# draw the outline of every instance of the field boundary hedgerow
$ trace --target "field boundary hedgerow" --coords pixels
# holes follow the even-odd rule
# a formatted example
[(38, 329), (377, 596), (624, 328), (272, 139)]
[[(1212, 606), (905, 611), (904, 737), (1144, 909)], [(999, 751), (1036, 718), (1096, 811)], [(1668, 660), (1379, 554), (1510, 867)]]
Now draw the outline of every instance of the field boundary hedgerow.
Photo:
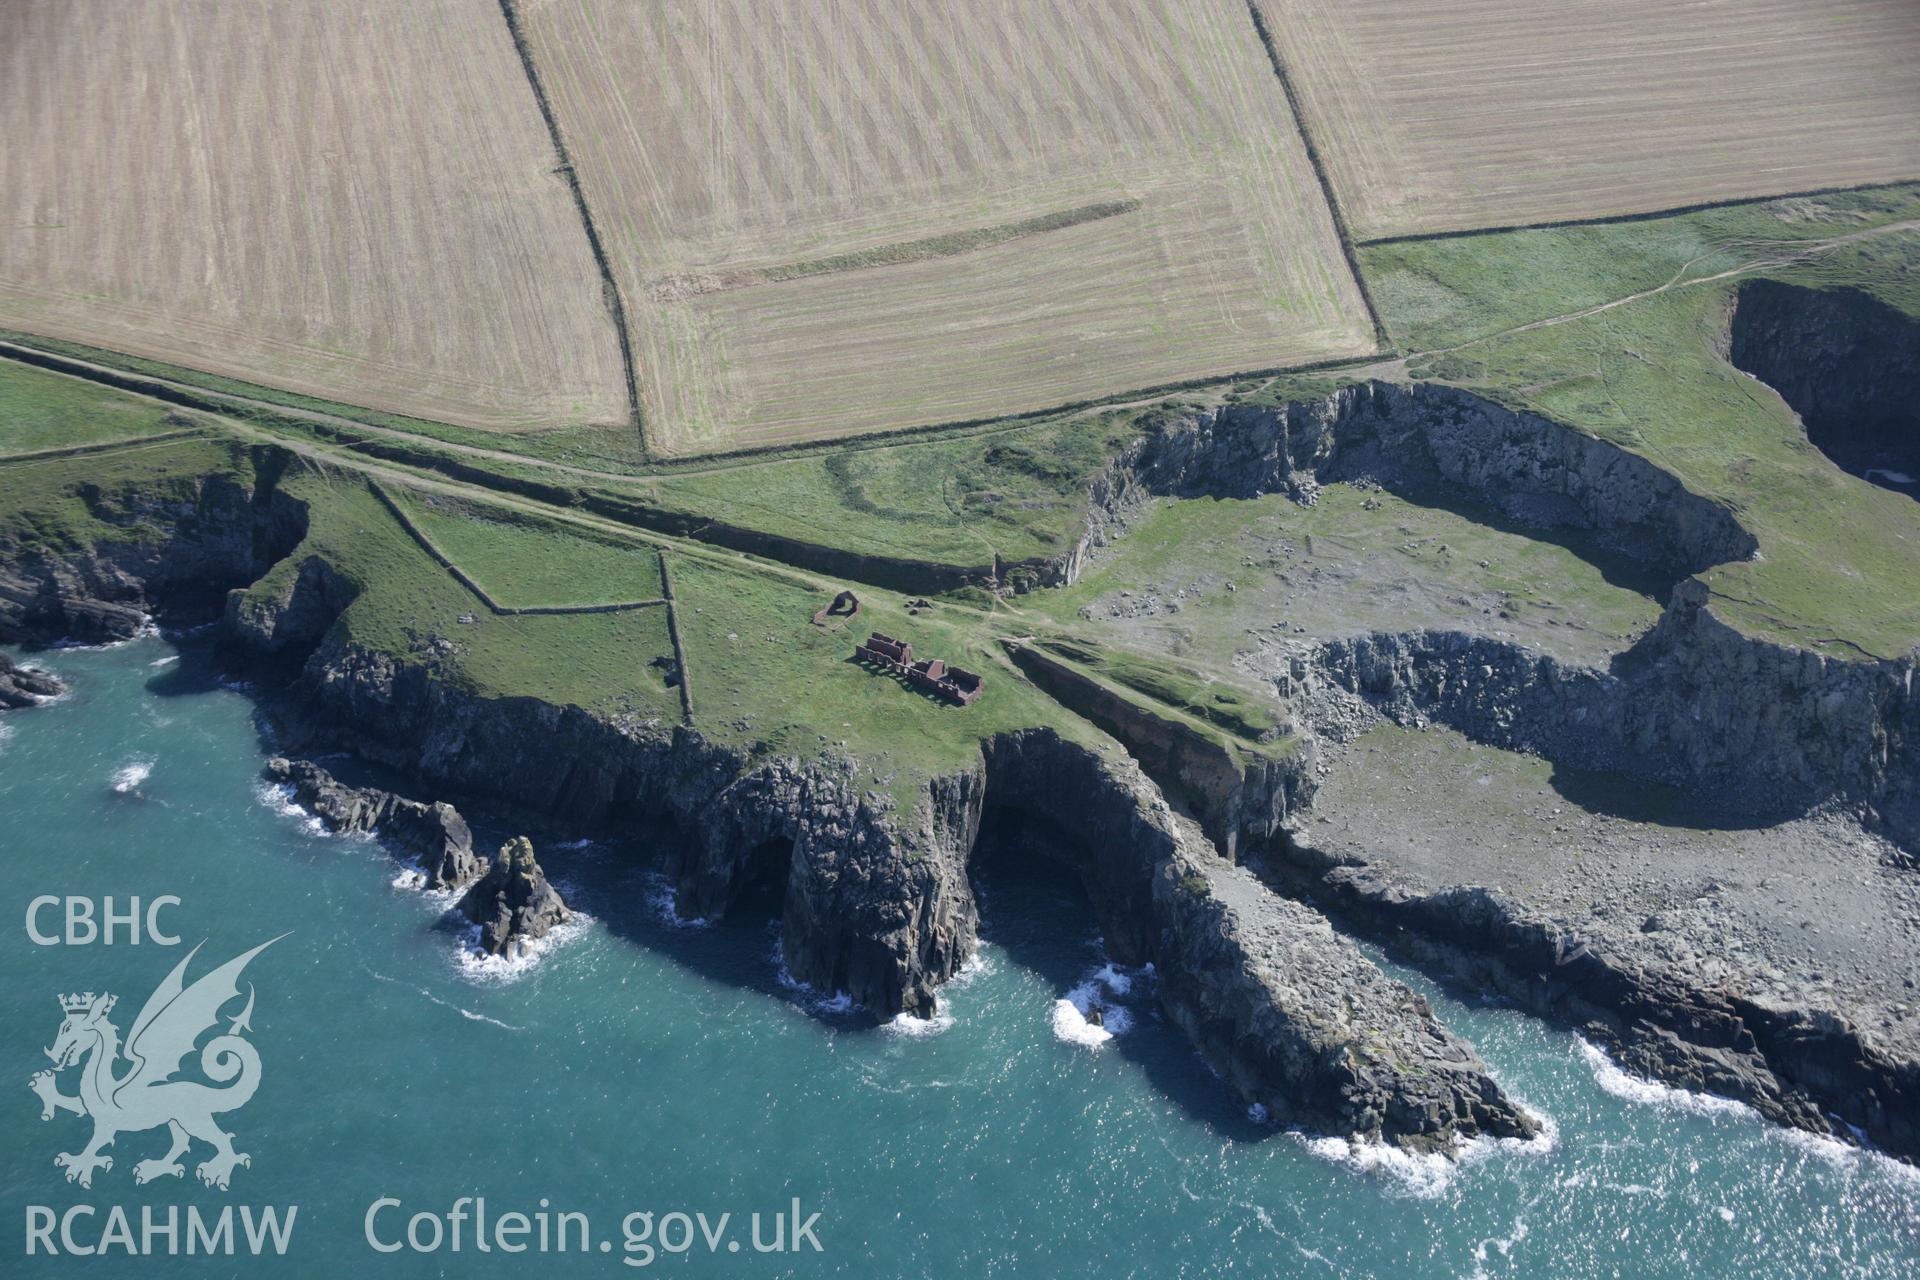
[(1553, 230), (1626, 224), (1654, 221), (1691, 214), (1785, 200), (1810, 199), (1853, 193), (1892, 190), (1910, 186), (1920, 178), (1920, 172), (1911, 177), (1880, 182), (1841, 185), (1747, 197), (1733, 197), (1628, 213), (1417, 233), (1398, 234), (1354, 241), (1357, 247), (1363, 249), (1400, 244), (1475, 238), (1525, 231)]
[(605, 302), (615, 329), (622, 360), (628, 406), (643, 459), (649, 451), (625, 301), (612, 268), (559, 123), (538, 70), (531, 45), (525, 35), (516, 0), (498, 0), (514, 46), (559, 159), (561, 172), (580, 216), (594, 262), (600, 274)]
[(659, 557), (664, 599), (667, 609), (669, 636), (674, 655), (678, 688), (682, 707), (684, 724), (691, 726), (694, 722), (694, 708), (690, 685), (690, 673), (685, 646), (682, 639), (678, 616), (678, 606), (674, 592), (669, 561), (663, 550)]
[(1255, 0), (1248, 0), (1249, 14), (1287, 103), (1308, 160), (1323, 195), (1345, 260), (1373, 328), (1377, 348), (1383, 354), (1392, 354), (1392, 344), (1359, 263), (1355, 240), (1331, 181), (1299, 96), (1279, 49)]

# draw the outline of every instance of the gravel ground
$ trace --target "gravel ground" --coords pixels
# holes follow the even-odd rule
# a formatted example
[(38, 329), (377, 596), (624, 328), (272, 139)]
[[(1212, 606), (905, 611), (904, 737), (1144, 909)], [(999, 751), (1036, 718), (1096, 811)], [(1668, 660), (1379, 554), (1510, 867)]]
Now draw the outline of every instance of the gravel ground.
[(1656, 620), (1658, 604), (1641, 592), (1613, 584), (1591, 563), (1564, 548), (1482, 523), (1465, 514), (1347, 485), (1325, 488), (1316, 507), (1302, 508), (1281, 495), (1230, 501), (1195, 500), (1158, 506), (1114, 546), (1103, 550), (1068, 598), (1084, 622), (1116, 641), (1188, 658), (1226, 664), (1236, 652), (1280, 637), (1316, 640), (1342, 638), (1374, 630), (1455, 629), (1524, 644), (1567, 661), (1601, 664)]
[(1681, 793), (1611, 777), (1575, 773), (1530, 756), (1478, 745), (1447, 729), (1408, 730), (1381, 723), (1342, 746), (1328, 745), (1320, 791), (1300, 838), (1325, 853), (1365, 862), (1419, 893), (1457, 884), (1487, 887), (1660, 962), (1771, 1003), (1828, 1009), (1905, 1052), (1920, 1054), (1920, 872), (1901, 868), (1895, 848), (1843, 816), (1817, 816), (1750, 830), (1716, 827)]

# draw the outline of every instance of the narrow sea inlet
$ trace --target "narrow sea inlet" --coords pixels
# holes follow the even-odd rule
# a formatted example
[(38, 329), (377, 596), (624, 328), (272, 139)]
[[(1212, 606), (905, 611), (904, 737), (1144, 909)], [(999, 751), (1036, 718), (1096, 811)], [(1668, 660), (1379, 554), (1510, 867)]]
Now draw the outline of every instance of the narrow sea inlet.
[[(1484, 1055), (1505, 1088), (1549, 1122), (1547, 1141), (1474, 1151), (1456, 1166), (1275, 1132), (1246, 1114), (1157, 1013), (1149, 974), (1111, 969), (1073, 882), (1010, 851), (982, 869), (986, 943), (933, 1022), (873, 1026), (841, 1002), (784, 981), (773, 920), (765, 909), (702, 928), (665, 913), (640, 849), (546, 843), (539, 858), (583, 915), (527, 962), (476, 960), (442, 898), (423, 893), (376, 843), (324, 836), (260, 780), (266, 754), (251, 704), (193, 644), (149, 638), (114, 648), (34, 655), (72, 688), (59, 702), (0, 718), (0, 856), (5, 858), (0, 1145), (0, 1274), (66, 1274), (70, 1244), (107, 1250), (100, 1274), (194, 1277), (264, 1272), (246, 1253), (240, 1209), (297, 1208), (279, 1275), (368, 1266), (385, 1275), (619, 1275), (639, 1269), (703, 1275), (836, 1275), (1901, 1277), (1920, 1271), (1920, 1174), (1888, 1159), (1769, 1126), (1739, 1107), (1630, 1081), (1571, 1034), (1499, 1007), (1466, 1004), (1397, 966)], [(184, 1175), (136, 1183), (134, 1165), (166, 1154), (165, 1129), (121, 1133), (87, 1190), (68, 1182), (53, 1157), (84, 1145), (90, 1122), (64, 1110), (45, 1121), (28, 1077), (45, 1068), (72, 993), (113, 992), (121, 1032), (196, 942), (189, 979), (285, 933), (248, 965), (239, 987), (261, 1065), (257, 1095), (221, 1120), (249, 1159), (223, 1191), (200, 1184), (190, 1152)], [(30, 902), (45, 897), (179, 902), (157, 918), (182, 944), (38, 945), (26, 929)], [(235, 1257), (188, 1256), (186, 1228), (130, 1265), (106, 1225), (118, 1205), (138, 1248), (143, 1216), (234, 1213)], [(60, 1257), (29, 1253), (34, 1208), (52, 1214)], [(61, 911), (45, 909), (40, 932), (60, 932)], [(71, 1095), (84, 1066), (59, 1073)]]

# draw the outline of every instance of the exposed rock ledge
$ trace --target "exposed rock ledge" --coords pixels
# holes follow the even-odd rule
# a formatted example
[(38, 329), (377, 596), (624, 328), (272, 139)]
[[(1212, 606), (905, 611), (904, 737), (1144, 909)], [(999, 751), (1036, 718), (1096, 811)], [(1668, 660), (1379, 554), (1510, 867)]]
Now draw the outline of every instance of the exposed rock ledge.
[(1381, 1137), (1410, 1149), (1449, 1151), (1461, 1137), (1531, 1138), (1538, 1124), (1503, 1095), (1472, 1048), (1437, 1021), (1423, 997), (1379, 971), (1316, 910), (1262, 886), (1250, 873), (1207, 853), (1196, 829), (1158, 868), (1153, 893), (1167, 932), (1161, 951), (1180, 962), (1163, 967), (1162, 996), (1170, 1012), (1208, 1060), (1230, 1080), (1242, 1097), (1258, 1102), (1272, 1115), (1327, 1132)]
[(486, 868), (486, 862), (473, 848), (471, 829), (455, 807), (444, 802), (420, 803), (381, 789), (349, 787), (312, 762), (273, 757), (264, 769), (268, 778), (291, 789), (295, 802), (315, 815), (329, 830), (340, 834), (373, 833), (420, 861), (429, 888), (456, 889), (478, 878)]
[(1334, 912), (1343, 923), (1381, 938), (1413, 960), (1451, 975), (1476, 990), (1496, 992), (1523, 1009), (1572, 1027), (1609, 1049), (1628, 1071), (1680, 1087), (1738, 1099), (1779, 1123), (1850, 1139), (1855, 1128), (1886, 1150), (1911, 1158), (1920, 1152), (1920, 1062), (1880, 1044), (1838, 1015), (1702, 979), (1714, 967), (1697, 955), (1664, 953), (1649, 938), (1631, 946), (1524, 907), (1493, 888), (1458, 887), (1427, 893), (1411, 890), (1377, 868), (1335, 863), (1304, 843), (1265, 861), (1262, 872), (1287, 890), (1305, 895)]
[(13, 710), (34, 706), (63, 692), (66, 686), (56, 675), (38, 668), (17, 666), (4, 654), (0, 654), (0, 710)]

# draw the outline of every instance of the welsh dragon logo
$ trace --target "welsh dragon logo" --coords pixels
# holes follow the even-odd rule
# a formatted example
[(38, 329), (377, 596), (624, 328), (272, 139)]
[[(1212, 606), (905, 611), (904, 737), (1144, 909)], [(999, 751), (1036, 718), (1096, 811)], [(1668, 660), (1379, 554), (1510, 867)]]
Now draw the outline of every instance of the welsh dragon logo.
[[(250, 1156), (238, 1151), (214, 1117), (244, 1107), (258, 1088), (261, 1068), (258, 1052), (242, 1035), (249, 1030), (255, 995), (249, 983), (246, 1004), (224, 1033), (213, 1036), (199, 1051), (200, 1072), (214, 1084), (176, 1077), (203, 1034), (221, 1022), (220, 1010), (239, 996), (238, 979), (247, 964), (278, 937), (245, 952), (186, 986), (185, 972), (201, 946), (188, 953), (146, 1001), (123, 1044), (110, 1016), (118, 997), (90, 992), (60, 997), (65, 1016), (52, 1047), (45, 1050), (55, 1068), (36, 1072), (28, 1083), (43, 1102), (42, 1120), (51, 1120), (58, 1110), (88, 1116), (95, 1123), (92, 1138), (81, 1151), (54, 1156), (69, 1181), (90, 1188), (95, 1169), (111, 1171), (114, 1160), (103, 1152), (120, 1133), (167, 1127), (172, 1144), (163, 1157), (138, 1161), (132, 1168), (136, 1184), (185, 1173), (181, 1160), (196, 1139), (214, 1147), (213, 1156), (198, 1165), (195, 1173), (204, 1184), (226, 1190), (236, 1165), (250, 1165)], [(81, 1063), (78, 1094), (60, 1093), (56, 1074)]]

